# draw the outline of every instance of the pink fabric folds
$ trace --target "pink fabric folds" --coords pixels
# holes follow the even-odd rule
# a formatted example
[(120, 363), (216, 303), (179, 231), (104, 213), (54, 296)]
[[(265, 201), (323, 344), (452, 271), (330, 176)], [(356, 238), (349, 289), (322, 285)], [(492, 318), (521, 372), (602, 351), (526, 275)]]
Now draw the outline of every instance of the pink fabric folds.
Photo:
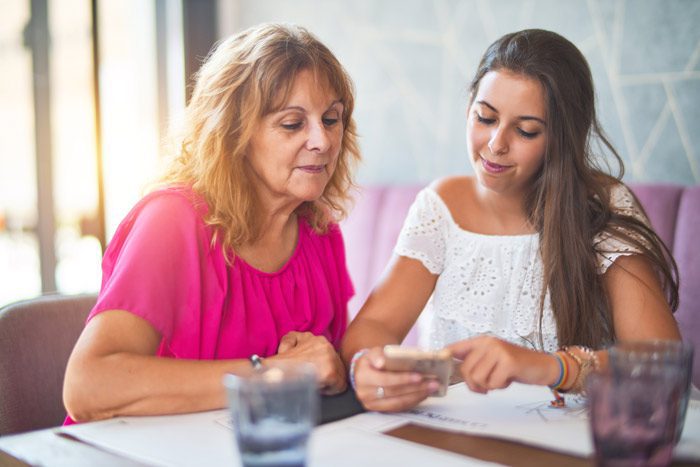
[(346, 266), (342, 235), (337, 225), (332, 225), (327, 234), (318, 236), (300, 217), (298, 243), (292, 256), (280, 270), (274, 273), (263, 273), (237, 257), (232, 266), (226, 265), (219, 240), (211, 246), (213, 230), (202, 221), (207, 208), (202, 198), (187, 188), (169, 188), (149, 194), (134, 207), (118, 228), (103, 258), (103, 281), (98, 301), (87, 320), (106, 310), (125, 310), (144, 318), (156, 328), (163, 338), (157, 355), (191, 359), (223, 359), (246, 358), (254, 353), (264, 356), (275, 355), (280, 339), (290, 331), (305, 331), (324, 336), (337, 348), (347, 325), (347, 302), (354, 292)]

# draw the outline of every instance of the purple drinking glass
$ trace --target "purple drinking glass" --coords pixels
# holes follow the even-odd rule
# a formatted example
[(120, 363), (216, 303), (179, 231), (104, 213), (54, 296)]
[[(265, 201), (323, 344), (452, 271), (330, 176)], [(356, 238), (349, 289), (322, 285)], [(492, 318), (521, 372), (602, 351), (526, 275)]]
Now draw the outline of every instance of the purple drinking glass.
[(621, 341), (608, 350), (610, 371), (614, 374), (622, 376), (651, 375), (664, 371), (670, 367), (677, 367), (681, 374), (678, 382), (681, 395), (678, 410), (677, 423), (673, 442), (678, 443), (684, 426), (690, 393), (693, 363), (693, 347), (689, 344), (678, 341), (658, 340), (651, 340), (647, 341)]
[(679, 369), (672, 367), (662, 371), (655, 371), (654, 374), (621, 375), (610, 372), (589, 375), (586, 386), (588, 396), (590, 425), (595, 451), (596, 465), (608, 467), (665, 467), (671, 465), (680, 395), (678, 381), (681, 377)]

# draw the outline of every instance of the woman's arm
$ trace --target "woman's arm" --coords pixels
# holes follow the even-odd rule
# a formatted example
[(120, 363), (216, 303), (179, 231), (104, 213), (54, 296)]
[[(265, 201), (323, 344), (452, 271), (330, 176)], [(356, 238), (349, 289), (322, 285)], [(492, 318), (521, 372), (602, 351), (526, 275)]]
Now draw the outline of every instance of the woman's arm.
[(138, 415), (192, 412), (225, 407), (225, 393), (221, 381), (225, 372), (241, 373), (250, 369), (248, 361), (197, 361), (155, 357), (162, 336), (146, 320), (126, 311), (113, 310), (101, 313), (90, 320), (77, 342), (68, 363), (64, 385), (64, 403), (69, 415), (76, 421), (104, 419), (119, 415)]
[(361, 349), (390, 344), (400, 344), (413, 326), (428, 300), (435, 286), (438, 276), (431, 273), (417, 260), (401, 256), (393, 256), (382, 278), (370, 295), (358, 314), (350, 324), (341, 345), (341, 354), (345, 362), (349, 363), (354, 353)]
[[(647, 260), (641, 255), (620, 256), (606, 272), (603, 279), (605, 283), (612, 312), (614, 329), (618, 340), (647, 340), (651, 339), (680, 340), (678, 327), (663, 293), (659, 280)], [(557, 360), (549, 355), (510, 344), (489, 335), (455, 343), (449, 347), (455, 356), (465, 360), (460, 368), (463, 378), (472, 390), (479, 392), (505, 387), (514, 381), (532, 384), (551, 385), (558, 379), (559, 371)], [(568, 390), (578, 379), (579, 365), (569, 354), (561, 353), (571, 371), (563, 390)], [(594, 353), (601, 369), (607, 366), (607, 351), (600, 350)], [(580, 359), (590, 358), (574, 346), (570, 351)]]
[[(102, 312), (89, 321), (79, 339), (67, 365), (63, 396), (68, 414), (76, 421), (98, 420), (123, 415), (150, 415), (194, 412), (222, 408), (227, 404), (222, 378), (225, 373), (244, 375), (251, 371), (251, 366), (247, 359), (235, 360), (188, 360), (155, 356), (162, 337), (146, 320), (126, 311), (114, 310)], [(270, 365), (279, 360), (307, 361), (314, 365), (319, 377), (319, 385), (326, 393), (335, 393), (345, 388), (345, 377), (342, 363), (330, 343), (324, 337), (305, 335), (309, 333), (290, 333), (293, 343), (285, 336), (282, 340), (280, 351), (277, 355), (264, 359)]]
[(648, 261), (640, 255), (618, 257), (603, 275), (613, 316), (614, 329), (618, 340), (636, 340), (661, 339), (680, 340), (681, 336), (675, 319), (672, 314), (663, 292), (660, 282)]
[(357, 316), (351, 323), (341, 346), (341, 355), (349, 368), (354, 354), (362, 349), (371, 349), (368, 353), (357, 361), (354, 369), (355, 387), (358, 398), (368, 410), (397, 411), (406, 409), (415, 405), (438, 388), (435, 382), (424, 379), (422, 375), (412, 373), (385, 371), (382, 346), (389, 344), (399, 344), (404, 339), (422, 311), (435, 286), (438, 276), (431, 273), (417, 260), (396, 255), (391, 261), (382, 279), (373, 291)]

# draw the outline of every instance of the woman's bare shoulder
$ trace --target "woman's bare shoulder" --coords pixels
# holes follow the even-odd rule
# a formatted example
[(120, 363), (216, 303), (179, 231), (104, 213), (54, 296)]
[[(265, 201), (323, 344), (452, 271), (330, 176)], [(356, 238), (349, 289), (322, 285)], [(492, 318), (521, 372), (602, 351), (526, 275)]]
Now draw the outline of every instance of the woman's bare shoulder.
[(435, 191), (442, 200), (448, 209), (454, 222), (463, 229), (470, 230), (473, 228), (472, 222), (479, 213), (478, 205), (475, 193), (475, 181), (473, 177), (464, 175), (465, 176), (452, 176), (439, 179), (432, 183), (430, 187)]
[(474, 200), (474, 181), (473, 177), (465, 175), (459, 176), (450, 176), (439, 179), (433, 182), (430, 186), (440, 197), (451, 211), (455, 211), (467, 204), (471, 204)]

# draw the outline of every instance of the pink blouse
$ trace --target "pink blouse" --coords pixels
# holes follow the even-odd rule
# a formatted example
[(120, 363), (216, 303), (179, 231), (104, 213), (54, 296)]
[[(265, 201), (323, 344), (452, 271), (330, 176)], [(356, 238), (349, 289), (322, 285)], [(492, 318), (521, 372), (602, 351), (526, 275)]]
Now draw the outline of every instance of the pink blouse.
[[(99, 313), (109, 310), (126, 310), (148, 321), (162, 336), (157, 356), (190, 359), (227, 359), (246, 358), (255, 353), (263, 357), (276, 354), (280, 339), (290, 331), (308, 332), (326, 337), (337, 349), (347, 326), (347, 303), (354, 291), (346, 266), (343, 240), (339, 227), (333, 223), (325, 235), (317, 235), (304, 219), (299, 219), (298, 242), (292, 255), (280, 271), (265, 274), (236, 257), (231, 267), (225, 263), (220, 240), (212, 246), (213, 229), (202, 221), (208, 209), (202, 197), (185, 188), (168, 188), (148, 194), (135, 206), (118, 227), (103, 257), (103, 279), (97, 302), (88, 317), (88, 321)], [(75, 422), (67, 416), (64, 424), (69, 425)]]
[(347, 303), (354, 291), (346, 266), (342, 235), (337, 225), (331, 225), (327, 234), (319, 235), (300, 216), (298, 242), (291, 257), (279, 271), (272, 273), (259, 271), (238, 257), (231, 266), (226, 264), (219, 239), (212, 247), (213, 229), (203, 222), (208, 207), (201, 197), (187, 188), (168, 188), (149, 194), (136, 205), (119, 226), (104, 255), (102, 288), (97, 301), (87, 320), (106, 310), (126, 310), (147, 320), (162, 336), (157, 356), (191, 359), (225, 359), (246, 358), (255, 353), (264, 357), (276, 354), (280, 339), (289, 331), (306, 331), (326, 337), (337, 349), (347, 326)]

